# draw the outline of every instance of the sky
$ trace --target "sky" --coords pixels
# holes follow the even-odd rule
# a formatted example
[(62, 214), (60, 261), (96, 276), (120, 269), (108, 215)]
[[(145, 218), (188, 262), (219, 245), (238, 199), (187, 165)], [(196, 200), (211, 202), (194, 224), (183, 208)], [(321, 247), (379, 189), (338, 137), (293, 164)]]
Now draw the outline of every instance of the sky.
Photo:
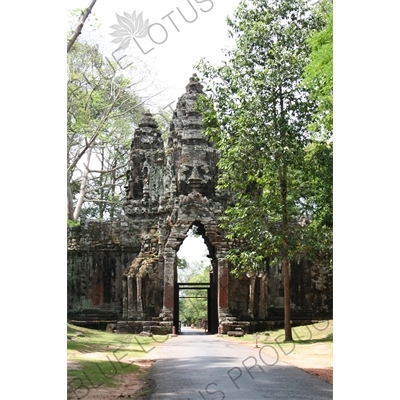
[[(111, 42), (117, 38), (111, 35), (116, 30), (110, 26), (119, 25), (116, 13), (120, 16), (132, 15), (135, 11), (137, 18), (141, 13), (144, 23), (147, 19), (150, 27), (148, 35), (137, 39), (136, 43), (131, 41), (127, 48), (114, 53), (114, 57), (119, 60), (124, 56), (120, 63), (123, 67), (138, 59), (151, 70), (154, 83), (148, 91), (163, 90), (162, 94), (152, 101), (149, 107), (152, 112), (157, 111), (157, 107), (169, 109), (174, 107), (177, 100), (185, 91), (185, 87), (194, 72), (193, 66), (203, 57), (214, 65), (218, 65), (223, 58), (222, 50), (232, 42), (228, 39), (228, 28), (226, 22), (226, 16), (232, 16), (240, 0), (136, 0), (132, 1), (124, 0), (98, 0), (94, 6), (92, 14), (86, 20), (82, 35), (87, 40), (91, 40), (99, 45), (102, 51), (111, 58), (110, 54), (118, 48), (118, 44)], [(67, 9), (85, 8), (90, 4), (90, 0), (67, 0)], [(70, 23), (71, 18), (68, 18), (67, 27), (74, 27), (76, 23)]]
[(185, 258), (189, 263), (198, 262), (198, 263), (202, 262), (207, 265), (211, 262), (207, 257), (209, 252), (203, 238), (200, 236), (197, 237), (193, 236), (188, 236), (183, 242), (177, 254), (178, 258)]

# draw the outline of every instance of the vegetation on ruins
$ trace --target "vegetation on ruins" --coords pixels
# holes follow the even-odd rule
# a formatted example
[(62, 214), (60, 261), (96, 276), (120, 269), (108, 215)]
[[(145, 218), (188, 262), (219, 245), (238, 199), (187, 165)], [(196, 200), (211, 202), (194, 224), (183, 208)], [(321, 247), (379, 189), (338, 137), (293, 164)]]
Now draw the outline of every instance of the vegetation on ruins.
[(322, 264), (330, 265), (332, 258), (332, 10), (332, 1), (324, 0), (313, 6), (306, 0), (250, 0), (241, 2), (233, 17), (227, 20), (230, 35), (235, 41), (235, 46), (225, 51), (225, 59), (220, 66), (213, 66), (204, 58), (198, 63), (197, 69), (212, 92), (212, 98), (204, 96), (198, 104), (204, 119), (204, 132), (220, 151), (219, 172), (219, 188), (232, 190), (236, 195), (234, 204), (226, 209), (221, 222), (229, 240), (236, 244), (229, 252), (228, 258), (236, 268), (235, 273), (263, 270), (268, 265), (282, 265), (285, 309), (285, 340), (291, 341), (289, 273), (290, 259), (304, 254)]

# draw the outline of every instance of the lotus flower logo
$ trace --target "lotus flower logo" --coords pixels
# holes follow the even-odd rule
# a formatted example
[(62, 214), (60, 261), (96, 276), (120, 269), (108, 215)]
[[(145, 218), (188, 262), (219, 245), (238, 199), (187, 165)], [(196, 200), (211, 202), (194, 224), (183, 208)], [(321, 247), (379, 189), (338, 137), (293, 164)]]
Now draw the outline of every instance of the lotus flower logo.
[(132, 38), (142, 38), (148, 35), (149, 25), (149, 20), (144, 21), (141, 13), (136, 17), (136, 11), (131, 14), (124, 12), (124, 16), (116, 14), (116, 17), (119, 24), (115, 24), (110, 27), (115, 31), (109, 34), (117, 38), (111, 41), (114, 43), (119, 43), (119, 46), (117, 50), (126, 49), (129, 45)]

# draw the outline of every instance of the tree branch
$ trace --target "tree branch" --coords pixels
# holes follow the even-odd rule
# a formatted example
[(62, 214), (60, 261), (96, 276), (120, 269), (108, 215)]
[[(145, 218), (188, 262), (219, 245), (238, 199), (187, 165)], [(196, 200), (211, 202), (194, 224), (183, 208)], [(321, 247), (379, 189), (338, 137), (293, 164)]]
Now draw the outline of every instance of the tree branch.
[(110, 184), (105, 184), (101, 186), (86, 190), (86, 194), (93, 192), (95, 192), (101, 189), (109, 187), (116, 187), (122, 185), (119, 183), (108, 183)]
[(89, 170), (90, 173), (96, 173), (103, 174), (113, 172), (119, 169), (127, 166), (128, 164), (129, 163), (125, 163), (125, 164), (117, 166), (114, 168), (107, 170)]
[(102, 203), (114, 204), (118, 204), (121, 202), (119, 201), (115, 201), (101, 200), (97, 200), (85, 198), (85, 202)]
[(79, 35), (81, 34), (83, 26), (87, 18), (91, 12), (93, 7), (97, 0), (92, 0), (92, 3), (88, 6), (90, 7), (86, 8), (81, 17), (81, 20), (76, 29), (73, 35), (69, 41), (67, 47), (67, 53), (69, 52)]
[(77, 164), (80, 159), (85, 153), (89, 147), (93, 144), (97, 137), (100, 133), (102, 125), (107, 121), (110, 114), (114, 106), (114, 105), (118, 99), (118, 96), (116, 96), (111, 104), (103, 115), (97, 127), (96, 128), (95, 132), (78, 155), (71, 165), (69, 166), (67, 170), (68, 172), (72, 170)]

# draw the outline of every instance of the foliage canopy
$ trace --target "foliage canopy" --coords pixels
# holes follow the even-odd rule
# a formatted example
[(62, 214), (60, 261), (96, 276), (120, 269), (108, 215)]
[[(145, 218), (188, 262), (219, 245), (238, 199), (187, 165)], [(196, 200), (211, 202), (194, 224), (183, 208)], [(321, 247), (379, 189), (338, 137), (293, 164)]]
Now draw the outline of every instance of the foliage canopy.
[(68, 220), (76, 221), (82, 212), (87, 216), (103, 218), (107, 215), (112, 217), (119, 211), (119, 202), (125, 182), (125, 169), (128, 158), (132, 133), (144, 112), (144, 100), (135, 91), (138, 82), (122, 74), (117, 65), (101, 55), (97, 46), (84, 42), (76, 41), (68, 54), (67, 109), (67, 176), (68, 198)]
[[(229, 240), (235, 243), (228, 255), (238, 274), (264, 270), (267, 263), (278, 263), (283, 265), (285, 299), (285, 327), (290, 324), (289, 261), (293, 257), (314, 256), (322, 263), (331, 260), (332, 200), (332, 147), (325, 133), (324, 140), (314, 132), (322, 125), (315, 122), (323, 120), (329, 130), (329, 116), (327, 117), (326, 86), (322, 89), (314, 84), (313, 80), (324, 83), (324, 79), (304, 71), (315, 71), (316, 66), (309, 66), (318, 59), (317, 38), (329, 20), (318, 5), (315, 9), (307, 0), (250, 0), (241, 2), (233, 17), (227, 20), (230, 35), (235, 41), (234, 47), (225, 52), (225, 60), (218, 66), (213, 66), (203, 58), (196, 66), (212, 90), (213, 98), (204, 96), (197, 102), (204, 119), (204, 132), (220, 151), (218, 188), (230, 190), (235, 196), (233, 204), (227, 208), (221, 222)], [(286, 340), (291, 340), (290, 330), (286, 329)], [(317, 236), (322, 232), (322, 240)], [(332, 67), (327, 65), (325, 71)]]

